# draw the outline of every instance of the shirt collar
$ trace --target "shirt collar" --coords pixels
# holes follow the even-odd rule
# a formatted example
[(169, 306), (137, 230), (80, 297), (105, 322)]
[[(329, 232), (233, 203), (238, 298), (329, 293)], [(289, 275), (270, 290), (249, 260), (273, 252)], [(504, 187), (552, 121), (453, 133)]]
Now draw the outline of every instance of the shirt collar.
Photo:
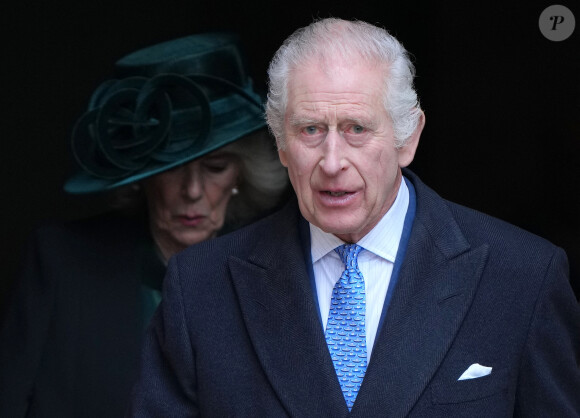
[[(389, 261), (394, 263), (398, 248), (402, 232), (404, 222), (409, 202), (409, 191), (404, 179), (402, 179), (397, 196), (391, 207), (374, 228), (356, 243), (365, 249)], [(309, 222), (311, 238), (311, 250), (312, 262), (314, 263), (345, 242), (332, 234), (325, 232)]]

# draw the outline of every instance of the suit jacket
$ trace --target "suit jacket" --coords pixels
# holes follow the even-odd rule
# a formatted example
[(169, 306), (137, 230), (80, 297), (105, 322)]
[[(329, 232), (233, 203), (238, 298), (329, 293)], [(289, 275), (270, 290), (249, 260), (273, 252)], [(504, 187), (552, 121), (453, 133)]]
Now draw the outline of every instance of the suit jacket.
[[(407, 249), (386, 317), (378, 334), (366, 373), (350, 417), (434, 417), (579, 416), (580, 372), (580, 309), (568, 282), (565, 252), (542, 239), (486, 215), (443, 200), (409, 171), (404, 172), (416, 189), (417, 209)], [(308, 242), (301, 241), (298, 227), (301, 218), (295, 201), (277, 214), (234, 233), (187, 250), (172, 259), (164, 284), (164, 296), (146, 339), (141, 376), (135, 389), (129, 415), (139, 417), (173, 417), (190, 416), (217, 417), (344, 417), (349, 415), (324, 337), (308, 273)], [(473, 362), (493, 368), (491, 374), (474, 380), (457, 380)]]
[(163, 277), (165, 268), (153, 252), (145, 224), (114, 215), (109, 215), (70, 223), (53, 223), (39, 228), (31, 238), (24, 269), (0, 332), (0, 416), (9, 418), (24, 417), (123, 417), (132, 385), (137, 377), (143, 334), (140, 288), (144, 275), (156, 270), (159, 283)]

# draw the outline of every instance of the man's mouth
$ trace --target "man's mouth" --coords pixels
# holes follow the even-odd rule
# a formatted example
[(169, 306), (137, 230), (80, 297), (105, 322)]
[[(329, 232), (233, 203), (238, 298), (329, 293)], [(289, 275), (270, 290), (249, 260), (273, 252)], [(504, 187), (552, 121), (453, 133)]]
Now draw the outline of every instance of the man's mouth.
[(340, 197), (345, 195), (349, 193), (344, 191), (337, 192), (339, 191), (325, 191), (325, 193), (331, 196), (336, 197)]

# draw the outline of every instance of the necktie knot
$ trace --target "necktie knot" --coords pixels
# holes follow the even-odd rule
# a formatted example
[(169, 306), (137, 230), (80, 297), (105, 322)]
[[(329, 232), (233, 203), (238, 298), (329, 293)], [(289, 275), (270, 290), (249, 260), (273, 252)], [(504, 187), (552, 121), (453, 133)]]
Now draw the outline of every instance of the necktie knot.
[(358, 269), (357, 258), (359, 254), (364, 248), (356, 244), (344, 244), (335, 248), (335, 252), (338, 254), (342, 261), (345, 265), (346, 269)]

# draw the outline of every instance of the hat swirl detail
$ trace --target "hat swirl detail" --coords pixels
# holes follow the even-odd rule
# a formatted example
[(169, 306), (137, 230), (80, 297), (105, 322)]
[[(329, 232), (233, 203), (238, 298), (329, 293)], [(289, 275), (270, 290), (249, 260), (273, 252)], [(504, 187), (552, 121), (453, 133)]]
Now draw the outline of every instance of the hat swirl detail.
[(261, 106), (260, 102), (238, 86), (224, 79), (202, 75), (161, 74), (151, 78), (132, 77), (121, 80), (113, 80), (103, 83), (92, 96), (88, 110), (75, 125), (72, 136), (72, 151), (79, 165), (87, 172), (94, 176), (105, 179), (117, 179), (125, 177), (155, 162), (165, 163), (179, 160), (200, 148), (209, 135), (212, 125), (212, 110), (206, 91), (213, 93), (216, 89), (234, 92), (254, 106)]

